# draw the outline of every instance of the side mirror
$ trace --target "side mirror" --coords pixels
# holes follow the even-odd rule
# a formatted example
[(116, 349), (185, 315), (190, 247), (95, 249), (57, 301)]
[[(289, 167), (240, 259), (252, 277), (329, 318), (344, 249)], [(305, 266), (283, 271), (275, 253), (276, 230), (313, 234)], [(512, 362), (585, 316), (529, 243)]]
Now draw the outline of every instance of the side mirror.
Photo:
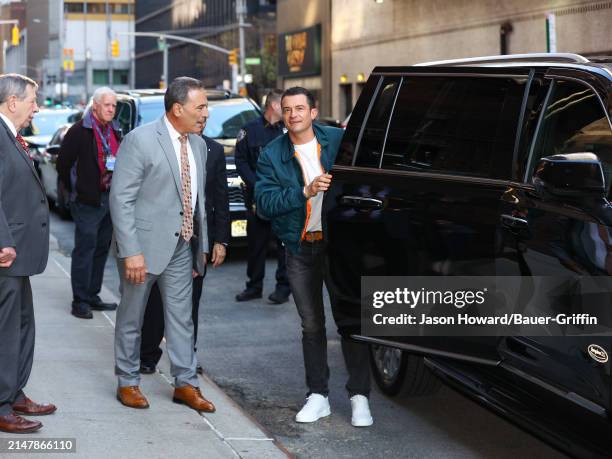
[(537, 192), (544, 195), (548, 194), (560, 198), (605, 198), (606, 190), (603, 168), (599, 159), (594, 153), (584, 152), (553, 155), (541, 159), (536, 168), (532, 180)]

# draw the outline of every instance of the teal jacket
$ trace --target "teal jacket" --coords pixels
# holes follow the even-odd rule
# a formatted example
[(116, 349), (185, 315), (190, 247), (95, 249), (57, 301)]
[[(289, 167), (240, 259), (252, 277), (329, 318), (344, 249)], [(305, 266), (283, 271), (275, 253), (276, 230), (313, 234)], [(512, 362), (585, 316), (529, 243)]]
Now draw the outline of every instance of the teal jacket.
[[(259, 157), (257, 164), (257, 179), (255, 189), (255, 197), (258, 214), (264, 218), (271, 220), (272, 229), (277, 236), (292, 253), (297, 253), (304, 234), (309, 214), (309, 204), (303, 193), (304, 179), (300, 165), (294, 155), (295, 151), (288, 134), (284, 134), (271, 142), (265, 147)], [(344, 131), (341, 129), (313, 124), (314, 133), (321, 148), (321, 154), (320, 158), (323, 170), (329, 172), (333, 165)]]

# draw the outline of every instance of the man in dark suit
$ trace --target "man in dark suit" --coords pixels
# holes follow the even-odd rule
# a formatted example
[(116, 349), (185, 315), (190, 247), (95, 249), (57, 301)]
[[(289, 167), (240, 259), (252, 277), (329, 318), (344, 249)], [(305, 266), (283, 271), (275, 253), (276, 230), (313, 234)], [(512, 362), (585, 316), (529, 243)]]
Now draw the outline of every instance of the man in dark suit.
[(44, 415), (53, 413), (56, 409), (55, 405), (35, 403), (24, 394), (23, 390), (29, 378), (33, 360), (35, 333), (33, 303), (29, 276), (41, 273), (46, 267), (49, 249), (49, 215), (45, 192), (29, 155), (28, 147), (22, 137), (18, 134), (19, 130), (29, 125), (38, 108), (36, 101), (36, 91), (38, 86), (33, 80), (18, 74), (0, 75), (0, 332), (0, 431), (11, 433), (30, 433), (42, 428), (41, 422), (25, 419), (19, 415)]
[[(206, 163), (205, 205), (207, 216), (208, 236), (211, 246), (211, 262), (213, 267), (218, 267), (224, 262), (226, 255), (226, 249), (230, 236), (230, 219), (225, 157), (223, 146), (207, 136), (203, 136), (208, 147), (208, 153)], [(159, 346), (164, 335), (164, 320), (162, 303), (159, 289), (155, 283), (151, 291), (147, 305), (142, 330), (141, 349), (140, 353), (141, 363), (140, 372), (144, 374), (151, 374), (155, 372), (156, 366), (162, 355), (162, 351)], [(197, 345), (197, 340), (199, 305), (202, 292), (204, 276), (194, 275), (192, 297), (193, 306), (192, 315), (194, 326), (194, 346)], [(197, 369), (198, 373), (202, 373), (202, 367), (198, 364)]]

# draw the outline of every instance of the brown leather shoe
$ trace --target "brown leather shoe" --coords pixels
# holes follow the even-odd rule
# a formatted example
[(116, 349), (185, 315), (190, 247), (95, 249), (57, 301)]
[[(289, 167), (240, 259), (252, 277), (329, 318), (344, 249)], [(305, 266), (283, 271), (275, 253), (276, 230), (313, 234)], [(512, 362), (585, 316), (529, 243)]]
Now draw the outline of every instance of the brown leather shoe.
[(149, 404), (147, 400), (141, 392), (138, 386), (127, 386), (123, 387), (118, 387), (117, 392), (117, 399), (124, 405), (133, 408), (143, 409), (149, 407)]
[(0, 416), (0, 431), (15, 434), (22, 434), (34, 432), (38, 430), (42, 427), (42, 423), (38, 421), (30, 421), (12, 412), (7, 415)]
[(173, 399), (173, 402), (186, 405), (197, 411), (208, 412), (210, 413), (215, 412), (215, 407), (213, 403), (204, 398), (201, 393), (199, 388), (189, 385), (175, 388)]
[(14, 412), (20, 415), (29, 415), (38, 416), (47, 415), (51, 414), (57, 410), (56, 406), (52, 404), (39, 404), (24, 396), (24, 400), (20, 402), (15, 402), (12, 406)]

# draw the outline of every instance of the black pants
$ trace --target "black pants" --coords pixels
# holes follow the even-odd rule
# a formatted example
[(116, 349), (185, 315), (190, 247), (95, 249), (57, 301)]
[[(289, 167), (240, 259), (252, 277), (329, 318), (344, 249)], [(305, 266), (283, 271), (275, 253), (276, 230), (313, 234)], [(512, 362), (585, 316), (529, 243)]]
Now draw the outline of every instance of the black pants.
[(8, 415), (12, 410), (12, 404), (23, 397), (22, 390), (26, 385), (30, 375), (33, 359), (35, 339), (35, 326), (32, 294), (29, 277), (0, 276), (0, 416)]
[[(164, 317), (163, 306), (160, 291), (156, 282), (152, 287), (146, 307), (142, 330), (141, 341), (140, 358), (141, 362), (151, 366), (157, 365), (162, 355), (162, 351), (160, 345), (164, 335)], [(197, 343), (199, 304), (203, 287), (203, 276), (198, 276), (193, 279), (192, 307), (192, 318), (194, 326), (194, 347)]]
[[(302, 343), (307, 386), (310, 393), (328, 395), (329, 370), (327, 360), (327, 342), (323, 298), (323, 287), (325, 272), (325, 243), (321, 241), (311, 243), (307, 242), (302, 243), (299, 255), (287, 251), (287, 270), (293, 296), (301, 319), (302, 329)], [(368, 358), (368, 345), (353, 340), (349, 337), (341, 336), (341, 342), (343, 354), (349, 377), (346, 387), (350, 397), (357, 394), (369, 396), (370, 391), (370, 374)]]
[(71, 260), (71, 278), (74, 301), (82, 301), (90, 303), (99, 301), (98, 295), (101, 289), (105, 266), (110, 246), (112, 235), (112, 225), (109, 207), (109, 192), (101, 194), (101, 205), (98, 207), (76, 202), (71, 203), (71, 212), (75, 225), (75, 242)]
[[(247, 215), (247, 233), (248, 251), (247, 274), (248, 280), (246, 284), (247, 289), (252, 290), (261, 291), (263, 287), (263, 281), (265, 274), (265, 266), (269, 241), (272, 234), (270, 222), (260, 218), (252, 212), (248, 210)], [(289, 294), (290, 288), (287, 276), (285, 248), (277, 238), (274, 239), (277, 241), (278, 264), (276, 272), (276, 289), (284, 294)]]

